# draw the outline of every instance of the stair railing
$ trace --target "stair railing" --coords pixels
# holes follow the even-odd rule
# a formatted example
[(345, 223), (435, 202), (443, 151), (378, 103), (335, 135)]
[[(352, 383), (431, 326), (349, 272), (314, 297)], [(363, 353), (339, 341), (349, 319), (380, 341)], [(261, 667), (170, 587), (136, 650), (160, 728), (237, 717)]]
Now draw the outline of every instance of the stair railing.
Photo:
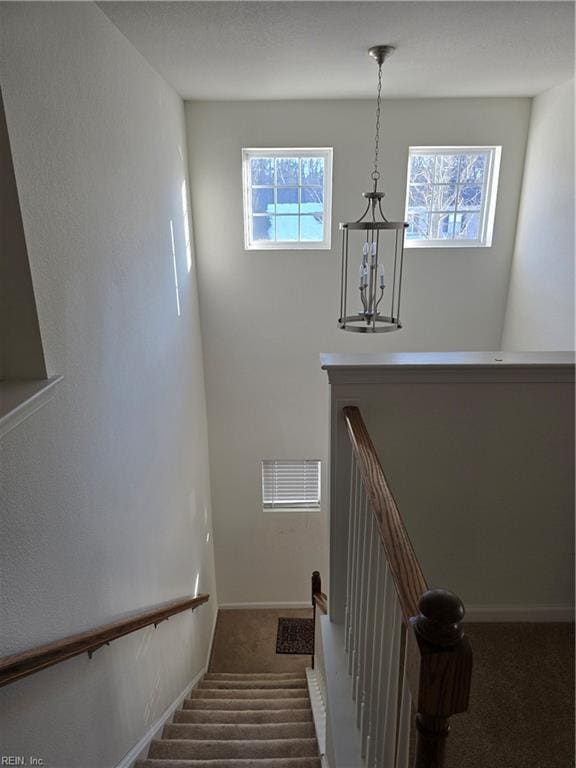
[(464, 608), (458, 597), (447, 590), (429, 589), (382, 469), (375, 449), (358, 408), (349, 406), (342, 409), (351, 446), (351, 459), (344, 622), (345, 626), (345, 646), (363, 758), (366, 768), (408, 768), (410, 761), (410, 733), (415, 712), (416, 740), (413, 766), (417, 768), (442, 768), (451, 715), (466, 711), (468, 705), (472, 664), (471, 649), (462, 627)]
[(190, 609), (194, 610), (209, 600), (209, 594), (201, 594), (194, 597), (185, 597), (158, 605), (144, 611), (140, 611), (113, 623), (108, 624), (46, 644), (0, 659), (0, 687), (86, 652), (91, 659), (93, 653), (114, 640), (151, 625), (157, 626), (162, 622), (177, 614)]

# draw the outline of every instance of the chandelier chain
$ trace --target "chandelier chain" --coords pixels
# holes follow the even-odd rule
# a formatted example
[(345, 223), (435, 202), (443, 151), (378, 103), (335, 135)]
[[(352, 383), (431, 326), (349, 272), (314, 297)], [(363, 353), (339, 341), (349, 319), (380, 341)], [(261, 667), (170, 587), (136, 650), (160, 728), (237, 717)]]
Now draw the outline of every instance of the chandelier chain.
[(379, 63), (378, 72), (377, 102), (376, 115), (375, 142), (374, 167), (371, 177), (376, 183), (380, 177), (380, 174), (378, 169), (379, 151), (380, 118), (381, 114), (381, 99), (382, 77), (382, 63)]

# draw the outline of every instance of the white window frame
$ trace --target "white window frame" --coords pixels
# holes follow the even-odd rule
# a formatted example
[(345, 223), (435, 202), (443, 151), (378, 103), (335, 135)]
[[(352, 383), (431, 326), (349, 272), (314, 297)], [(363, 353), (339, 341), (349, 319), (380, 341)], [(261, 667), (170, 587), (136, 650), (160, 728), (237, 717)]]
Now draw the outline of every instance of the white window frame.
[[(243, 201), (244, 217), (244, 230), (245, 250), (325, 250), (331, 248), (332, 177), (333, 155), (333, 149), (328, 147), (321, 148), (242, 148)], [(324, 157), (324, 182), (323, 187), (324, 215), (324, 239), (320, 241), (256, 241), (252, 239), (252, 208), (251, 159), (257, 157), (272, 157), (277, 158), (300, 157)]]
[[(321, 460), (315, 459), (267, 459), (261, 461), (261, 482), (262, 504), (263, 511), (275, 513), (282, 512), (318, 512), (321, 510), (322, 464)], [(307, 464), (312, 463), (317, 465), (317, 502), (311, 502), (307, 499), (298, 500), (294, 499), (285, 502), (274, 500), (270, 502), (266, 502), (265, 486), (265, 465), (274, 464)]]
[(432, 147), (416, 146), (410, 146), (409, 151), (406, 187), (405, 220), (407, 222), (412, 157), (419, 154), (426, 155), (470, 154), (482, 152), (488, 152), (488, 167), (485, 175), (482, 193), (482, 202), (480, 212), (480, 220), (479, 237), (473, 240), (459, 239), (429, 239), (423, 240), (405, 239), (404, 248), (465, 248), (474, 247), (478, 248), (491, 247), (493, 238), (494, 224), (502, 146), (449, 146), (445, 147), (437, 146)]

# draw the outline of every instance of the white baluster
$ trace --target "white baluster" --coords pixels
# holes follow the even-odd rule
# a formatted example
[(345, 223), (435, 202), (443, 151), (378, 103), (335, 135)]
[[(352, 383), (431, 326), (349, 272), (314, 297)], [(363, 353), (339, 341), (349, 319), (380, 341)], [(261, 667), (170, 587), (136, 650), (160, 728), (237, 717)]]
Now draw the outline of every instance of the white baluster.
[(347, 584), (345, 614), (345, 633), (344, 637), (345, 643), (345, 651), (349, 652), (349, 629), (350, 625), (351, 611), (353, 563), (353, 545), (356, 528), (355, 523), (355, 499), (357, 472), (354, 452), (351, 450), (350, 484), (349, 495), (349, 514), (347, 568)]
[(404, 650), (404, 660), (402, 676), (402, 683), (397, 748), (395, 768), (409, 768), (410, 732), (412, 717), (412, 699), (409, 685), (407, 679), (407, 652), (408, 644), (406, 639)]
[(366, 630), (364, 638), (364, 654), (365, 660), (362, 681), (363, 694), (362, 699), (362, 711), (360, 724), (361, 740), (361, 755), (363, 759), (367, 756), (369, 725), (372, 719), (372, 697), (374, 686), (374, 654), (376, 618), (378, 610), (377, 596), (378, 588), (378, 549), (380, 544), (379, 535), (372, 509), (369, 504), (369, 529), (370, 533), (369, 548), (370, 562), (368, 584), (368, 599), (366, 615)]
[[(369, 639), (372, 626), (374, 594), (373, 585), (374, 564), (372, 543), (375, 531), (374, 517), (369, 502), (366, 503), (366, 526), (363, 571), (364, 575), (363, 600), (363, 607), (360, 638), (361, 643), (360, 647), (361, 651), (359, 662), (358, 681), (357, 725), (362, 734), (366, 707), (367, 672), (370, 648)], [(362, 758), (365, 753), (365, 742), (362, 738)]]
[(378, 726), (377, 717), (378, 699), (379, 693), (378, 682), (380, 644), (384, 613), (385, 558), (381, 542), (377, 531), (373, 544), (376, 560), (375, 583), (374, 591), (375, 599), (374, 621), (372, 629), (372, 657), (370, 677), (371, 681), (366, 734), (366, 766), (372, 766), (375, 759), (375, 748), (376, 744), (375, 733)]
[(384, 765), (384, 746), (385, 726), (387, 714), (387, 700), (390, 671), (390, 657), (393, 644), (393, 638), (395, 627), (395, 611), (396, 593), (392, 575), (386, 562), (385, 572), (386, 576), (384, 591), (384, 614), (381, 629), (381, 639), (379, 651), (378, 699), (375, 740), (375, 764), (380, 768)]
[(353, 669), (353, 700), (358, 702), (358, 694), (361, 668), (363, 661), (363, 631), (365, 627), (365, 613), (367, 584), (366, 573), (366, 556), (368, 533), (368, 516), (369, 512), (366, 494), (363, 490), (360, 508), (360, 533), (358, 555), (358, 578), (357, 609), (355, 617), (355, 653)]
[(398, 689), (402, 626), (402, 619), (400, 605), (395, 592), (394, 597), (394, 610), (392, 643), (390, 648), (389, 665), (390, 673), (388, 677), (388, 682), (386, 698), (387, 706), (386, 710), (384, 734), (384, 746), (383, 753), (385, 766), (393, 766), (396, 752), (397, 723), (398, 713)]
[(349, 654), (348, 665), (348, 673), (352, 676), (355, 654), (355, 619), (358, 608), (358, 559), (360, 528), (360, 511), (361, 485), (358, 467), (356, 461), (354, 461), (355, 472), (354, 497), (354, 527), (352, 548), (353, 548), (352, 560), (350, 610), (350, 615), (348, 633), (348, 650)]

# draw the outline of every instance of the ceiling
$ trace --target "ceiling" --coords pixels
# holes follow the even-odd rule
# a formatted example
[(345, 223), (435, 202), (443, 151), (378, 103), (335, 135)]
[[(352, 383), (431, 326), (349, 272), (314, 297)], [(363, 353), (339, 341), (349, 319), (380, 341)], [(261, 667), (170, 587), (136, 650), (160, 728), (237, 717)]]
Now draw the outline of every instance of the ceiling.
[(480, 2), (386, 2), (103, 2), (98, 5), (151, 64), (188, 100), (253, 100), (373, 97), (376, 84), (376, 68), (365, 52), (369, 46), (382, 43), (397, 45), (396, 53), (384, 64), (383, 95), (396, 97), (532, 96), (574, 76), (574, 5), (570, 2)]

